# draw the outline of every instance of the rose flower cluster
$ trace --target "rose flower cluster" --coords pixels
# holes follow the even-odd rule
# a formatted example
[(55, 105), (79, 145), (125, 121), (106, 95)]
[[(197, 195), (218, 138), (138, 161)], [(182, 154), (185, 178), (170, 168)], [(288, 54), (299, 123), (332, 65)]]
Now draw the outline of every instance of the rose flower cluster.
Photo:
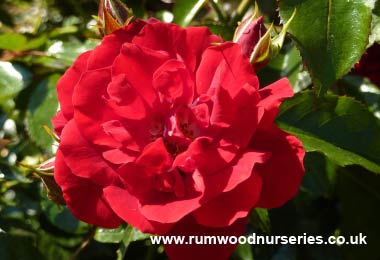
[[(281, 206), (296, 194), (304, 172), (303, 164), (304, 150), (299, 140), (276, 127), (274, 121), (283, 99), (292, 96), (293, 92), (287, 79), (282, 79), (270, 85), (260, 89), (258, 79), (251, 64), (239, 44), (224, 41), (209, 31), (207, 27), (191, 27), (185, 28), (151, 19), (147, 21), (137, 20), (105, 37), (95, 49), (82, 54), (60, 80), (57, 87), (60, 110), (53, 120), (55, 131), (60, 138), (60, 142), (55, 161), (55, 180), (61, 188), (68, 208), (78, 219), (101, 227), (114, 228), (125, 222), (144, 232), (161, 235), (244, 235), (249, 212), (255, 207), (271, 208)], [(165, 251), (171, 259), (227, 259), (237, 245), (165, 245)]]

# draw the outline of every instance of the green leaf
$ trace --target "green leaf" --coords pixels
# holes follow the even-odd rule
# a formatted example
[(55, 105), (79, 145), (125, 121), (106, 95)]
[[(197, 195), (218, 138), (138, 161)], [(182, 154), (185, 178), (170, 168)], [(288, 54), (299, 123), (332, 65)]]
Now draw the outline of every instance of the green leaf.
[(28, 260), (43, 259), (41, 254), (38, 250), (34, 245), (34, 240), (32, 237), (22, 236), (12, 236), (4, 233), (0, 233), (0, 259), (17, 259)]
[(280, 15), (286, 22), (290, 17), (296, 7), (298, 13), (290, 25), (290, 31), (294, 38), (295, 43), (300, 50), (305, 65), (312, 77), (316, 94), (321, 97), (333, 83), (347, 73), (360, 58), (364, 52), (368, 43), (368, 38), (370, 33), (371, 17), (371, 7), (368, 6), (368, 1), (360, 0), (320, 0), (316, 1), (304, 0), (284, 0), (280, 2)]
[(133, 229), (130, 234), (126, 234), (126, 232), (130, 231), (126, 228), (122, 226), (121, 226), (115, 229), (110, 229), (102, 228), (98, 227), (96, 231), (94, 239), (100, 242), (107, 243), (118, 243), (122, 241), (126, 236), (130, 236), (130, 241), (135, 241), (144, 240), (150, 237), (152, 235), (150, 234), (143, 233), (137, 229), (133, 228)]
[(4, 34), (0, 35), (0, 49), (5, 49), (13, 51), (23, 51), (27, 43), (27, 39), (24, 35), (12, 33), (8, 33), (10, 34)]
[(62, 63), (68, 66), (71, 66), (75, 60), (80, 54), (84, 52), (92, 49), (96, 47), (99, 43), (99, 41), (93, 40), (86, 40), (84, 43), (80, 42), (66, 42), (58, 41), (51, 44), (47, 51), (47, 54), (57, 59)]
[(56, 113), (58, 106), (58, 102), (56, 94), (56, 84), (60, 76), (59, 74), (54, 74), (41, 81), (32, 94), (29, 102), (27, 111), (26, 118), (27, 129), (30, 136), (33, 141), (42, 148), (51, 151), (51, 146), (54, 140), (44, 131), (43, 126), (46, 125), (52, 127), (50, 120)]
[(251, 213), (250, 216), (250, 222), (252, 225), (254, 227), (259, 229), (265, 233), (270, 233), (271, 231), (271, 226), (269, 217), (268, 210), (263, 208), (254, 208)]
[(348, 97), (340, 97), (333, 95), (328, 95), (317, 104), (313, 94), (310, 90), (296, 94), (294, 98), (286, 100), (281, 107), (281, 111), (277, 120), (277, 124), (285, 131), (298, 137), (307, 151), (319, 151), (326, 155), (331, 160), (341, 166), (356, 164), (360, 165), (373, 172), (380, 173), (380, 124), (376, 117), (365, 107), (357, 101)]
[(342, 220), (340, 227), (340, 235), (345, 237), (356, 236), (362, 233), (366, 238), (367, 245), (342, 246), (344, 259), (350, 260), (363, 259), (380, 259), (380, 252), (378, 247), (380, 243), (380, 223), (378, 219), (380, 212), (380, 176), (372, 174), (359, 167), (351, 167), (340, 170), (337, 175), (337, 187), (336, 192), (339, 199), (341, 208)]
[(27, 37), (21, 34), (10, 33), (8, 34), (4, 34), (0, 35), (0, 49), (4, 49), (14, 51), (22, 51), (39, 48), (42, 44), (44, 44), (46, 40), (46, 36), (43, 35), (37, 38), (29, 40), (28, 39)]
[(366, 104), (376, 117), (380, 119), (380, 90), (375, 84), (371, 83), (368, 79), (357, 76), (347, 75), (339, 83), (344, 89), (346, 94), (354, 97), (358, 100)]
[(125, 229), (125, 228), (121, 226), (121, 227), (115, 229), (97, 228), (94, 238), (96, 241), (104, 243), (120, 243), (124, 237)]
[(180, 25), (181, 26), (185, 27), (189, 25), (197, 13), (201, 8), (207, 1), (208, 0), (177, 0), (175, 5), (173, 15), (174, 13), (174, 23), (176, 23)]
[(28, 85), (31, 78), (31, 73), (23, 67), (19, 65), (8, 62), (0, 62), (0, 102), (2, 103), (6, 100), (14, 97), (23, 89)]
[(117, 251), (117, 260), (123, 260), (130, 243), (131, 243), (135, 229), (130, 225), (128, 225), (125, 229), (123, 238), (120, 244), (120, 246), (118, 250)]
[(64, 206), (58, 205), (46, 197), (46, 193), (41, 193), (41, 200), (40, 204), (43, 212), (46, 217), (50, 222), (52, 224), (56, 227), (68, 233), (75, 234), (81, 234), (87, 232), (88, 226), (86, 223), (82, 222), (75, 218), (69, 210)]
[(239, 244), (235, 251), (234, 252), (231, 258), (233, 260), (254, 260), (253, 254), (252, 252), (251, 245), (247, 243), (245, 244)]
[[(335, 180), (335, 165), (322, 154), (318, 152), (308, 152), (305, 156), (304, 160), (305, 172), (300, 189), (304, 193), (296, 198), (298, 199), (307, 200), (313, 199), (317, 199), (320, 197), (324, 198), (328, 198), (332, 197), (331, 192), (332, 188), (331, 187)], [(307, 203), (310, 204), (310, 202)]]

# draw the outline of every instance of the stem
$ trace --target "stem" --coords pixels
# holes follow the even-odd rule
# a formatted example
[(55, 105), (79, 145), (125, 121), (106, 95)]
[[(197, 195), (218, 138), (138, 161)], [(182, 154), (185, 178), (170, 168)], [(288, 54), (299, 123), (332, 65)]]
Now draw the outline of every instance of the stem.
[(134, 230), (134, 229), (131, 225), (127, 224), (129, 225), (125, 228), (125, 231), (124, 236), (122, 240), (119, 248), (117, 251), (117, 260), (123, 260), (128, 248), (133, 236)]
[(253, 2), (252, 0), (242, 0), (236, 11), (232, 15), (231, 24), (234, 26), (236, 26), (237, 22), (240, 21), (249, 8), (250, 6)]
[(224, 22), (227, 20), (225, 15), (221, 9), (217, 2), (217, 0), (210, 0), (209, 2), (215, 11), (218, 17), (219, 21)]
[(93, 226), (90, 231), (88, 236), (86, 240), (83, 241), (81, 245), (77, 248), (71, 257), (70, 260), (74, 260), (77, 259), (78, 256), (81, 251), (88, 245), (95, 235), (96, 231), (96, 226)]

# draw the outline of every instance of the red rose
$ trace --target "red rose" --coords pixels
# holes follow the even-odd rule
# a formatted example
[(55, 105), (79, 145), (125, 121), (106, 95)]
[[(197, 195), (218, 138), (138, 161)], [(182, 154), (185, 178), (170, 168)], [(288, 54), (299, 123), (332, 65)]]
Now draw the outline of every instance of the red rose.
[(371, 47), (367, 49), (366, 53), (362, 56), (359, 62), (355, 66), (355, 70), (354, 68), (353, 73), (361, 76), (367, 77), (375, 84), (379, 86), (380, 86), (380, 46), (379, 44), (375, 42)]
[[(190, 27), (185, 29), (173, 24), (165, 24), (152, 19), (146, 22), (138, 20), (104, 38), (101, 44), (92, 51), (82, 54), (60, 80), (58, 84), (58, 95), (61, 110), (53, 120), (55, 128), (61, 139), (55, 162), (55, 179), (62, 189), (68, 207), (77, 218), (86, 222), (113, 229), (125, 221), (146, 233), (179, 235), (214, 234), (243, 235), (247, 220), (247, 215), (253, 207), (279, 207), (295, 195), (304, 172), (302, 161), (304, 152), (300, 142), (275, 126), (274, 121), (282, 100), (293, 95), (289, 82), (285, 79), (259, 90), (259, 82), (248, 60), (237, 43), (223, 42), (218, 36), (212, 35), (206, 27)], [(212, 254), (214, 259), (227, 259), (236, 245), (202, 246), (208, 250), (193, 250), (193, 246), (173, 246), (166, 246), (166, 250), (171, 259), (205, 259)]]

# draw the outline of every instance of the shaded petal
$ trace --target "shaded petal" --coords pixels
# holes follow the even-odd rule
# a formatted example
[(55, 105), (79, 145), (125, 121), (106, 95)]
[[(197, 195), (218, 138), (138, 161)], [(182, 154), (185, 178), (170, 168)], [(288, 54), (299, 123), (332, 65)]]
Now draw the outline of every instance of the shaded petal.
[(54, 176), (56, 181), (62, 189), (64, 198), (70, 211), (72, 212), (75, 217), (82, 221), (95, 225), (107, 228), (117, 228), (123, 221), (114, 213), (105, 199), (102, 191), (103, 187), (95, 184), (90, 180), (85, 178), (81, 178), (74, 175), (65, 163), (63, 155), (59, 149), (56, 154), (55, 167), (55, 172)]
[(68, 122), (68, 121), (64, 116), (62, 112), (63, 111), (58, 111), (56, 115), (51, 119), (51, 121), (54, 127), (54, 131), (59, 137), (61, 134), (63, 129)]
[(146, 146), (140, 156), (136, 159), (136, 164), (143, 168), (152, 175), (168, 170), (172, 165), (172, 159), (165, 146), (164, 142), (162, 138), (158, 138), (158, 139)]
[(114, 61), (112, 71), (113, 76), (116, 76), (120, 74), (124, 74), (128, 81), (136, 90), (140, 97), (142, 97), (147, 105), (153, 108), (159, 100), (156, 92), (152, 85), (153, 74), (161, 65), (169, 59), (168, 53), (156, 51), (129, 43), (125, 43), (122, 48), (119, 56)]
[(224, 227), (229, 226), (239, 218), (247, 217), (247, 216), (259, 199), (261, 190), (262, 182), (261, 177), (254, 170), (249, 178), (241, 183), (232, 190), (228, 192), (225, 192), (203, 205), (193, 213), (193, 215), (198, 223), (210, 227)]
[(262, 151), (268, 151), (272, 153), (271, 157), (263, 164), (255, 166), (255, 170), (259, 173), (263, 180), (262, 192), (257, 207), (270, 208), (280, 207), (287, 201), (295, 196), (299, 188), (304, 172), (303, 160), (305, 153), (305, 151), (300, 141), (295, 137), (286, 133), (275, 126), (271, 128), (267, 128), (264, 130), (258, 130), (252, 139), (250, 146), (255, 149)]
[[(192, 260), (196, 259), (203, 260), (215, 259), (220, 260), (227, 260), (237, 246), (236, 244), (195, 244), (194, 239), (192, 244), (170, 244), (164, 245), (165, 251), (171, 260)], [(176, 224), (172, 230), (166, 235), (179, 236), (186, 236), (186, 240), (191, 236), (215, 236), (240, 236), (244, 234), (249, 219), (245, 218), (239, 219), (229, 226), (222, 228), (213, 228), (204, 226), (199, 224), (190, 216), (188, 216)]]
[(92, 146), (82, 137), (74, 120), (71, 120), (64, 129), (61, 136), (61, 141), (59, 148), (63, 155), (66, 163), (71, 170), (73, 174), (79, 177), (88, 178), (92, 180), (95, 183), (101, 186), (106, 186), (116, 182), (118, 178), (115, 172), (104, 160), (100, 151), (97, 150)]
[(169, 196), (165, 196), (164, 192), (157, 193), (155, 200), (147, 204), (141, 206), (141, 211), (144, 216), (148, 219), (162, 223), (173, 223), (178, 221), (188, 214), (201, 206), (200, 201), (202, 197), (203, 192), (205, 188), (202, 177), (196, 172), (192, 174), (186, 174), (183, 178), (185, 191), (183, 197), (177, 198), (173, 193)]
[(102, 40), (101, 44), (94, 49), (93, 54), (89, 57), (88, 62), (88, 70), (94, 70), (111, 66), (115, 58), (119, 55), (121, 47), (125, 42), (130, 42), (140, 31), (147, 23), (145, 20), (137, 19), (129, 25), (106, 36)]
[(159, 234), (163, 234), (172, 228), (173, 224), (162, 223), (151, 221), (147, 219), (141, 214), (139, 204), (136, 198), (130, 194), (127, 190), (114, 186), (109, 186), (104, 189), (105, 198), (108, 202), (112, 208), (123, 220), (142, 231), (144, 233)]
[(119, 147), (120, 143), (118, 142), (104, 131), (102, 125), (105, 122), (112, 120), (119, 119), (119, 117), (107, 106), (104, 98), (102, 97), (106, 95), (106, 89), (108, 84), (111, 80), (111, 73), (110, 69), (99, 69), (101, 70), (90, 71), (83, 74), (73, 94), (73, 103), (75, 108), (74, 117), (84, 138), (95, 144), (111, 146), (112, 147)]
[(169, 103), (170, 105), (175, 104), (189, 104), (193, 101), (194, 91), (194, 83), (184, 63), (177, 60), (168, 60), (160, 67), (154, 72), (153, 79), (153, 86), (157, 92), (158, 91), (160, 96), (161, 102), (165, 101)]
[(266, 126), (266, 125), (270, 127), (273, 123), (279, 111), (279, 108), (282, 102), (285, 98), (292, 97), (294, 94), (290, 83), (287, 78), (283, 78), (259, 90), (260, 95), (262, 100), (258, 103), (258, 106), (264, 107), (265, 111), (265, 117), (260, 123), (262, 127)]
[(228, 91), (229, 95), (233, 98), (237, 95), (242, 87), (247, 83), (257, 89), (258, 89), (259, 83), (256, 75), (247, 57), (245, 57), (242, 53), (241, 47), (237, 44), (227, 42), (217, 46), (208, 48), (203, 54), (202, 59), (196, 74), (196, 83), (198, 96), (199, 95), (207, 93), (210, 89), (222, 86)]
[(125, 74), (120, 74), (112, 78), (112, 82), (107, 86), (107, 92), (110, 97), (107, 103), (114, 112), (124, 118), (132, 120), (140, 120), (144, 119), (147, 115), (147, 110), (144, 103), (143, 99), (138, 93), (134, 87), (130, 84)]
[(91, 53), (91, 50), (80, 55), (79, 56), (74, 63), (65, 73), (59, 80), (57, 83), (57, 91), (58, 99), (60, 104), (60, 108), (65, 118), (68, 120), (72, 119), (74, 111), (72, 98), (73, 96), (74, 89), (78, 82), (80, 81), (82, 73), (87, 69), (87, 61)]

